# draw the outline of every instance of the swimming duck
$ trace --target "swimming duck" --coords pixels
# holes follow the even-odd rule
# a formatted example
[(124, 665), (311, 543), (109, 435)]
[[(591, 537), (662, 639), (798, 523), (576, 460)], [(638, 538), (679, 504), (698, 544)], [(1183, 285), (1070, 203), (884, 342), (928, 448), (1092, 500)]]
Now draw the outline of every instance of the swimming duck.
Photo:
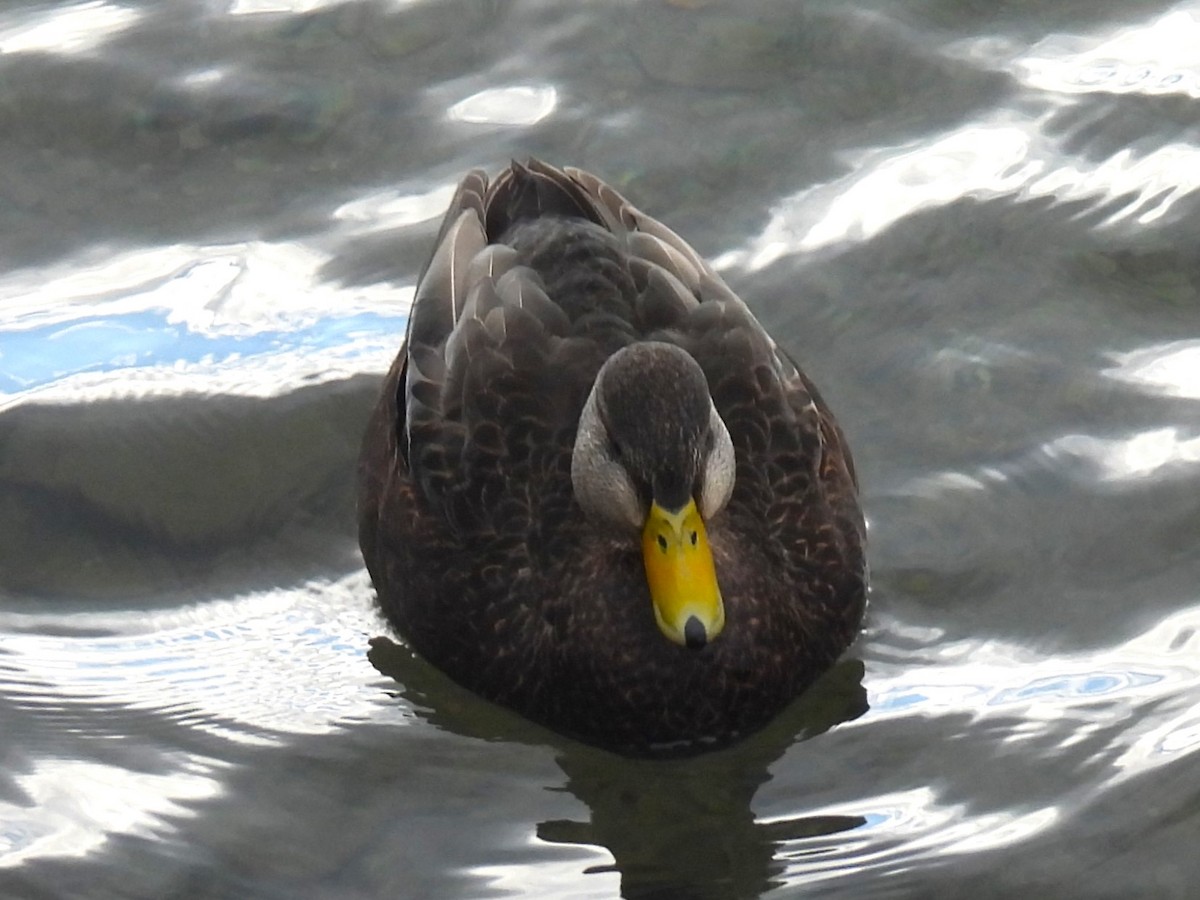
[(418, 284), (405, 339), (366, 430), (359, 465), (359, 542), (384, 615), (417, 653), (465, 687), (562, 733), (627, 754), (698, 750), (729, 742), (764, 725), (833, 663), (858, 633), (866, 599), (864, 529), (853, 462), (842, 432), (812, 383), (715, 272), (685, 241), (590, 173), (533, 161), (512, 164), (493, 180), (475, 170), (462, 179)]

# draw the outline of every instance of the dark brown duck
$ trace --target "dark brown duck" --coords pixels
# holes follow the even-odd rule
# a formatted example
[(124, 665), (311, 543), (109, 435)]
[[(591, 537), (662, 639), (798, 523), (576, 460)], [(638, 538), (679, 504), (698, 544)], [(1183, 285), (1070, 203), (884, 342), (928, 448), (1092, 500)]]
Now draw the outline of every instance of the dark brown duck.
[(534, 162), (513, 165), (491, 182), (479, 171), (465, 176), (444, 221), (432, 258), (419, 280), (407, 334), (367, 429), (360, 459), (360, 543), (383, 612), (415, 651), (471, 690), (566, 734), (629, 754), (718, 745), (761, 727), (828, 668), (856, 636), (865, 604), (864, 526), (851, 456), (841, 431), (814, 386), (710, 267), (683, 240), (589, 173)]

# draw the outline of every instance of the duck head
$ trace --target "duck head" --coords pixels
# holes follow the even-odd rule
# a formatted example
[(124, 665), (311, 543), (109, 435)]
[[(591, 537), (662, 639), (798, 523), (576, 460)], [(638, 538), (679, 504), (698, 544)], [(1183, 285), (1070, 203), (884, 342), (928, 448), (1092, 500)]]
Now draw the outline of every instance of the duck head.
[(600, 369), (583, 410), (573, 451), (571, 472), (575, 497), (588, 517), (596, 526), (640, 541), (651, 602), (658, 627), (673, 642), (697, 650), (720, 634), (726, 617), (705, 526), (727, 503), (735, 480), (734, 452), (728, 431), (714, 406), (703, 370), (684, 349), (659, 341), (628, 345), (610, 357)]

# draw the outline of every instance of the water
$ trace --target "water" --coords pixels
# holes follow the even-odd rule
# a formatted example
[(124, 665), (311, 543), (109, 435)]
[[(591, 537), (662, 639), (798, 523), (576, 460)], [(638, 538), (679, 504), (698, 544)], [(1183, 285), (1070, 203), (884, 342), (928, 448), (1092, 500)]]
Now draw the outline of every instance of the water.
[[(1200, 314), (1200, 3), (557, 3), (104, 0), (4, 6), (0, 20), (0, 897), (192, 898), (945, 896), (1188, 897), (1200, 873), (1195, 846), (1200, 814)], [(460, 173), (532, 154), (597, 171), (708, 254), (822, 387), (855, 447), (871, 529), (872, 603), (865, 632), (844, 662), (764, 733), (730, 750), (686, 761), (630, 762), (569, 742), (466, 694), (387, 639), (354, 545), (353, 464), (362, 425), (403, 328), (414, 277)]]

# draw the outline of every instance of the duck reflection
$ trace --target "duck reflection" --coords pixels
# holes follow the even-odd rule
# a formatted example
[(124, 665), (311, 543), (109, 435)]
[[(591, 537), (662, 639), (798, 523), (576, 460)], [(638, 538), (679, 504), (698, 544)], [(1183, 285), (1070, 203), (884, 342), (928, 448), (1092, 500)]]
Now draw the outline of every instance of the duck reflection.
[(867, 708), (860, 660), (843, 660), (764, 730), (731, 747), (693, 757), (666, 759), (629, 759), (569, 740), (475, 697), (417, 658), (407, 648), (386, 638), (373, 639), (369, 657), (377, 670), (402, 684), (397, 694), (418, 707), (426, 719), (444, 729), (470, 737), (555, 746), (559, 765), (567, 778), (566, 789), (591, 809), (591, 821), (551, 820), (538, 824), (537, 837), (549, 843), (602, 847), (613, 856), (613, 864), (588, 871), (618, 871), (623, 898), (724, 898), (756, 896), (770, 889), (785, 865), (775, 857), (778, 844), (846, 831), (866, 822), (858, 816), (815, 816), (758, 822), (751, 807), (756, 790), (771, 778), (770, 767), (794, 743), (818, 735), (837, 724), (859, 717)]

